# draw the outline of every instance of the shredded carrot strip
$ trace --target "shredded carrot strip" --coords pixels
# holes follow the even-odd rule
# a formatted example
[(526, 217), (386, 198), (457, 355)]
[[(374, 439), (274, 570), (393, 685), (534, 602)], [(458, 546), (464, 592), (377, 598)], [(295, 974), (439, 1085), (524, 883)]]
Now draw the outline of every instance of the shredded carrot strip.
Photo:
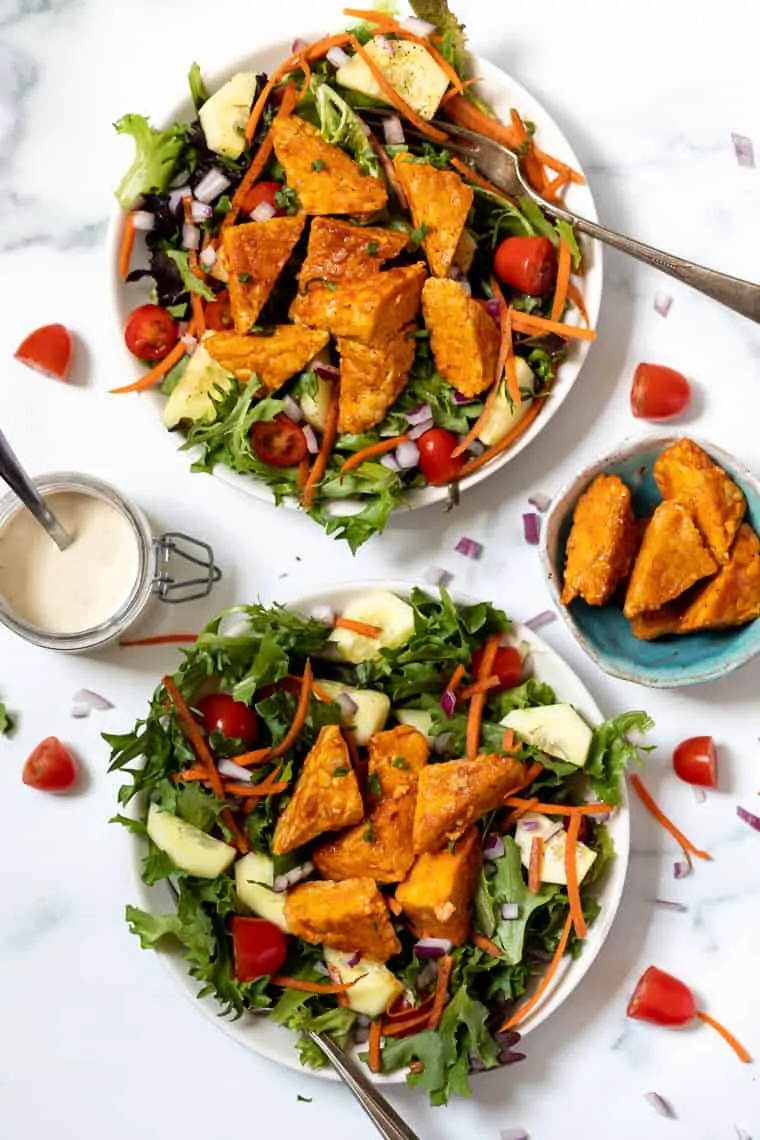
[(118, 642), (121, 647), (138, 647), (168, 644), (193, 643), (197, 640), (197, 634), (181, 634), (169, 634), (137, 639), (122, 639)]
[(514, 129), (487, 115), (477, 107), (468, 99), (459, 94), (455, 94), (447, 101), (446, 108), (447, 113), (453, 122), (473, 132), (491, 139), (510, 149), (516, 149), (519, 144), (515, 136)]
[(368, 1046), (368, 1060), (370, 1071), (374, 1073), (379, 1073), (381, 1066), (381, 1049), (382, 1027), (382, 1020), (378, 1018), (373, 1020), (370, 1026)]
[[(225, 797), (222, 781), (207, 745), (188, 707), (171, 677), (167, 675), (162, 680), (163, 686), (174, 708), (181, 727), (201, 764), (206, 770), (210, 787), (217, 799), (224, 801)], [(241, 853), (249, 851), (249, 844), (236, 822), (230, 810), (226, 808), (221, 814), (221, 818), (233, 836), (236, 846)]]
[[(535, 762), (527, 769), (524, 777), (516, 787), (509, 793), (513, 796), (528, 787), (535, 780), (540, 776), (543, 771), (543, 767), (540, 763)], [(513, 730), (507, 730), (502, 741), (502, 746), (504, 751), (512, 751), (514, 747), (514, 742), (511, 748), (504, 747), (507, 734)]]
[(710, 860), (711, 856), (706, 852), (697, 848), (675, 825), (664, 813), (644, 786), (639, 776), (635, 774), (631, 776), (631, 782), (643, 804), (652, 815), (675, 839), (685, 852), (704, 860)]
[(306, 510), (311, 508), (316, 489), (326, 470), (336, 435), (339, 409), (339, 381), (333, 381), (330, 396), (330, 403), (319, 452), (312, 467), (303, 490), (302, 502)]
[(718, 1021), (703, 1011), (697, 1009), (695, 1016), (703, 1022), (718, 1032), (730, 1046), (734, 1051), (740, 1060), (745, 1063), (750, 1063), (752, 1059), (745, 1047)]
[(523, 802), (521, 806), (514, 808), (501, 824), (501, 831), (504, 832), (508, 830), (526, 813), (537, 809), (540, 802), (537, 797)]
[(233, 758), (233, 762), (239, 766), (247, 767), (267, 761), (270, 757), (271, 749), (268, 747), (245, 753)]
[(587, 926), (583, 913), (577, 869), (577, 846), (581, 821), (581, 814), (574, 814), (570, 819), (569, 825), (566, 835), (565, 860), (565, 869), (569, 904), (576, 935), (580, 939), (586, 938)]
[[(198, 338), (202, 337), (206, 330), (206, 324), (203, 300), (197, 293), (191, 293), (190, 297), (192, 313), (192, 317), (195, 334)], [(204, 275), (199, 264), (197, 252), (193, 249), (189, 254), (188, 264), (195, 277), (202, 281)]]
[(300, 60), (300, 66), (303, 72), (303, 81), (298, 100), (299, 104), (304, 99), (309, 92), (312, 75), (311, 69), (307, 58), (304, 54)]
[(452, 458), (457, 457), (467, 451), (477, 438), (484, 424), (490, 416), (501, 386), (500, 373), (497, 366), (496, 379), (492, 385), (484, 404), (481, 414), (461, 441), (452, 452)]
[(385, 896), (386, 901), (388, 908), (394, 916), (398, 917), (403, 913), (403, 909), (400, 903), (392, 896)]
[(534, 836), (531, 843), (529, 865), (528, 888), (531, 893), (536, 893), (540, 890), (541, 873), (544, 855), (544, 841), (542, 837), (538, 836)]
[(469, 461), (458, 473), (455, 477), (460, 480), (468, 476), (487, 464), (495, 457), (503, 452), (526, 432), (540, 412), (543, 404), (543, 400), (534, 399), (520, 421), (497, 443), (488, 448), (483, 454)]
[(559, 200), (562, 191), (570, 183), (570, 171), (568, 170), (558, 174), (550, 181), (546, 185), (543, 192), (543, 196), (551, 202), (555, 202)]
[(541, 164), (558, 173), (568, 173), (570, 181), (576, 184), (582, 185), (585, 181), (582, 175), (574, 170), (565, 163), (559, 160), (536, 147), (535, 150), (535, 155), (537, 159)]
[(559, 242), (558, 267), (554, 295), (551, 312), (551, 320), (559, 321), (563, 313), (567, 300), (571, 266), (571, 254), (569, 246), (562, 237)]
[(184, 782), (193, 782), (208, 781), (208, 774), (204, 766), (199, 765), (194, 766), (174, 774), (172, 778), (175, 783)]
[(110, 390), (111, 394), (122, 394), (146, 390), (154, 385), (179, 362), (185, 353), (185, 345), (180, 340), (163, 360), (158, 363), (136, 381), (126, 386)]
[[(472, 699), (469, 707), (466, 734), (466, 757), (471, 760), (475, 759), (478, 753), (483, 712), (486, 698), (485, 693), (477, 693)], [(490, 637), (485, 647), (478, 674), (478, 680), (484, 680), (491, 676), (501, 638), (500, 633)]]
[(394, 1009), (393, 1005), (390, 1010), (385, 1014), (384, 1023), (385, 1024), (407, 1019), (418, 1014), (424, 1010), (429, 1014), (431, 1008), (434, 1001), (434, 993), (430, 992), (417, 1006), (406, 1005), (406, 998), (398, 999), (403, 1003), (400, 1008)]
[[(261, 175), (273, 151), (273, 135), (270, 127), (255, 156), (233, 196), (230, 209), (224, 219), (222, 228), (226, 228), (234, 223), (249, 191)], [(297, 101), (297, 96), (293, 84), (289, 84), (284, 94), (283, 99), (275, 117), (276, 121), (286, 118), (292, 113)]]
[(307, 717), (312, 683), (312, 670), (311, 663), (307, 660), (304, 668), (302, 685), (295, 716), (290, 728), (283, 739), (271, 752), (271, 758), (280, 757), (290, 748), (297, 738)]
[[(334, 984), (339, 984), (341, 979), (336, 967), (329, 965), (327, 968), (329, 977)], [(337, 995), (337, 1005), (342, 1008), (346, 1008), (350, 1000), (349, 996), (344, 992)]]
[(305, 456), (300, 462), (298, 466), (297, 483), (299, 491), (303, 491), (305, 485), (308, 478), (309, 468), (309, 462), (308, 457)]
[(430, 1016), (430, 1010), (418, 1008), (408, 1011), (412, 1015), (402, 1021), (401, 1020), (393, 1021), (389, 1024), (386, 1019), (383, 1024), (383, 1036), (387, 1037), (406, 1036), (420, 1029), (428, 1027)]
[(266, 780), (257, 785), (249, 785), (241, 783), (231, 782), (225, 782), (225, 790), (227, 794), (245, 797), (256, 797), (260, 798), (268, 795), (279, 794), (287, 789), (289, 785), (288, 781), (270, 782)]
[(485, 936), (476, 932), (472, 932), (470, 940), (475, 946), (494, 957), (503, 957), (503, 952), (499, 946)]
[(464, 89), (464, 84), (455, 69), (427, 39), (415, 34), (386, 13), (370, 10), (345, 8), (344, 15), (370, 22), (381, 27), (383, 34), (390, 33), (394, 34), (398, 37), (425, 47), (447, 77), (455, 91), (461, 93)]
[(283, 975), (273, 975), (270, 979), (270, 984), (283, 988), (297, 990), (302, 992), (318, 994), (336, 994), (345, 992), (358, 982), (359, 978), (349, 983), (318, 983)]
[(500, 324), (502, 336), (497, 365), (497, 377), (501, 377), (503, 369), (506, 368), (507, 384), (507, 391), (514, 405), (518, 407), (522, 404), (522, 395), (520, 391), (517, 377), (512, 336), (512, 312), (507, 305), (505, 298), (496, 278), (492, 276), (490, 280), (491, 289), (500, 303)]
[(461, 663), (456, 666), (446, 687), (446, 689), (450, 691), (456, 695), (457, 690), (463, 679), (466, 671), (464, 666)]
[(398, 179), (392, 162), (384, 147), (370, 131), (368, 140), (380, 163), (387, 181), (394, 193), (402, 210), (409, 211), (409, 205), (404, 189)]
[(346, 460), (341, 469), (341, 477), (350, 470), (354, 469), (367, 460), (380, 456), (394, 449), (400, 444), (408, 441), (410, 437), (406, 434), (399, 435), (380, 440), (379, 442), (354, 453)]
[[(587, 803), (576, 805), (565, 805), (539, 802), (536, 807), (530, 809), (549, 815), (569, 816), (569, 817), (612, 812), (614, 808), (610, 805), (601, 802)], [(511, 795), (504, 801), (506, 806), (515, 807), (524, 807), (529, 801)]]
[(457, 157), (450, 158), (450, 165), (465, 178), (482, 189), (513, 205), (515, 200), (504, 193), (485, 178), (475, 169), (469, 166)]
[(567, 291), (569, 299), (578, 309), (587, 328), (591, 326), (587, 310), (580, 290), (570, 281)]
[(445, 142), (447, 137), (444, 132), (432, 126), (412, 109), (388, 81), (373, 59), (355, 37), (351, 36), (350, 43), (355, 52), (364, 60), (379, 86), (385, 99), (395, 107), (397, 111), (407, 119), (422, 133), (437, 142)]
[(466, 701), (479, 694), (484, 694), (500, 685), (500, 680), (498, 676), (493, 675), (481, 681), (478, 681), (467, 687), (459, 694), (459, 700)]
[(358, 621), (341, 617), (335, 618), (334, 627), (347, 630), (369, 638), (378, 638), (382, 632), (381, 627)]
[[(475, 76), (461, 81), (461, 87), (463, 91), (477, 83), (483, 78), (479, 76)], [(445, 106), (453, 97), (459, 93), (456, 89), (451, 89), (446, 93), (441, 101), (441, 105)]]
[(312, 691), (317, 698), (319, 700), (326, 703), (332, 702), (334, 698), (325, 692), (316, 682), (312, 682)]
[(563, 338), (591, 340), (596, 340), (596, 331), (568, 325), (563, 323), (520, 312), (513, 309), (511, 313), (513, 331), (531, 334), (536, 332), (543, 333), (554, 333)]
[(130, 264), (135, 241), (135, 234), (134, 217), (133, 213), (128, 213), (125, 219), (118, 259), (118, 269), (119, 275), (122, 281), (126, 280), (129, 272)]
[(500, 1032), (504, 1032), (512, 1028), (523, 1020), (538, 1003), (545, 993), (551, 983), (566, 949), (573, 922), (571, 913), (568, 913), (563, 932), (553, 958), (533, 996), (519, 1009), (507, 1019), (501, 1027)]
[(511, 753), (515, 751), (515, 746), (516, 740), (514, 731), (510, 728), (505, 730), (502, 739), (502, 750), (507, 753)]
[(428, 1029), (437, 1030), (448, 996), (448, 985), (455, 961), (451, 955), (444, 955), (438, 962), (438, 968), (434, 1001), (428, 1023)]

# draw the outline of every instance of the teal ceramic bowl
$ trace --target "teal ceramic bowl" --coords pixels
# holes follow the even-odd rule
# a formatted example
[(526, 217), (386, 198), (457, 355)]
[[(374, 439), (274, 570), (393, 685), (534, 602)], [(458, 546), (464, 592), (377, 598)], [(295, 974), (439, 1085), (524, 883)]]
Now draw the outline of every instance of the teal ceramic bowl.
[[(653, 464), (663, 449), (684, 435), (652, 435), (624, 441), (617, 449), (589, 466), (567, 485), (554, 501), (545, 523), (541, 552), (545, 573), (557, 608), (579, 645), (601, 669), (613, 676), (650, 687), (669, 688), (705, 683), (724, 677), (760, 653), (760, 619), (735, 630), (695, 633), (647, 642), (635, 638), (619, 604), (593, 608), (579, 598), (567, 607), (560, 603), (566, 545), (576, 502), (598, 473), (617, 474), (631, 488), (633, 508), (638, 517), (649, 514), (662, 499), (652, 476)], [(747, 500), (747, 521), (760, 534), (760, 481), (739, 461), (714, 444), (689, 435), (739, 485)]]

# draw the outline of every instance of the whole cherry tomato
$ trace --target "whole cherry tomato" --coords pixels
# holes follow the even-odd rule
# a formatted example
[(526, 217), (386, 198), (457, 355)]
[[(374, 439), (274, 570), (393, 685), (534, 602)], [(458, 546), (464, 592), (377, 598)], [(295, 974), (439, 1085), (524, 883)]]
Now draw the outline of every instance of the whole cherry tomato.
[(271, 421), (260, 421), (254, 424), (251, 430), (251, 437), (253, 449), (258, 459), (265, 463), (275, 467), (294, 467), (307, 455), (307, 443), (302, 429), (284, 413), (280, 413)]
[(691, 390), (688, 380), (680, 373), (673, 369), (653, 363), (640, 363), (635, 370), (631, 391), (631, 409), (635, 417), (656, 420), (668, 419), (681, 413), (687, 406), (691, 397)]
[(51, 324), (37, 329), (27, 336), (13, 355), (18, 361), (51, 378), (63, 381), (67, 380), (72, 362), (73, 350), (73, 339), (69, 330), (63, 324)]
[[(493, 691), (500, 692), (512, 688), (519, 683), (522, 673), (522, 657), (516, 648), (509, 646), (498, 647), (491, 674), (499, 678), (499, 686)], [(486, 649), (481, 648), (474, 655), (472, 661), (472, 671), (476, 678), (480, 675), (480, 669)]]
[(287, 953), (287, 944), (285, 934), (272, 923), (264, 919), (233, 916), (231, 923), (236, 981), (244, 982), (268, 975), (275, 974), (280, 970), (285, 961)]
[(461, 456), (453, 457), (452, 453), (458, 444), (458, 438), (454, 433), (442, 428), (432, 428), (423, 434), (417, 442), (419, 451), (419, 466), (423, 475), (430, 484), (435, 485), (447, 484), (455, 479), (465, 464), (465, 458)]
[(681, 779), (690, 784), (712, 788), (717, 787), (717, 755), (713, 738), (709, 736), (687, 738), (677, 746), (673, 755), (674, 770)]
[(234, 700), (232, 696), (221, 693), (212, 693), (200, 699), (195, 706), (199, 715), (199, 722), (208, 734), (218, 732), (229, 738), (241, 740), (247, 749), (253, 748), (258, 738), (259, 730), (259, 722), (256, 713), (248, 705)]
[(78, 774), (77, 762), (71, 751), (56, 737), (52, 736), (43, 740), (32, 752), (24, 764), (21, 778), (25, 784), (38, 790), (56, 792), (68, 790), (76, 781)]
[(130, 352), (141, 360), (149, 362), (156, 362), (165, 358), (174, 346), (178, 337), (178, 328), (177, 323), (166, 310), (157, 305), (147, 304), (134, 309), (128, 318), (125, 326), (124, 335), (125, 342)]
[(503, 240), (497, 248), (494, 257), (494, 268), (497, 275), (505, 284), (520, 292), (535, 296), (543, 296), (550, 291), (556, 278), (557, 268), (557, 257), (554, 245), (548, 238), (533, 236), (529, 237), (513, 236)]
[(677, 978), (653, 966), (645, 971), (637, 985), (627, 1007), (627, 1017), (646, 1021), (662, 1026), (683, 1026), (690, 1022), (696, 1015), (696, 1002), (690, 989)]

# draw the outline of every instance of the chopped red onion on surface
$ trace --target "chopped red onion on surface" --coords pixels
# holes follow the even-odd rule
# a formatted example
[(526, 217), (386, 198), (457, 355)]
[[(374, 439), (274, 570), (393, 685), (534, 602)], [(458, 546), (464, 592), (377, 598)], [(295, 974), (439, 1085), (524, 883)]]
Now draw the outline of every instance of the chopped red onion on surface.
[(464, 535), (458, 542), (455, 547), (455, 551), (472, 560), (479, 560), (483, 551), (483, 545), (477, 541)]
[(692, 789), (695, 800), (697, 804), (703, 804), (707, 798), (706, 790), (702, 787), (697, 785), (692, 785)]
[(529, 1135), (524, 1129), (515, 1127), (502, 1130), (499, 1135), (499, 1140), (530, 1140)]
[(734, 1127), (736, 1132), (737, 1140), (752, 1140), (750, 1133), (746, 1131), (746, 1130), (739, 1126), (735, 1125)]
[(685, 913), (689, 910), (684, 904), (674, 901), (655, 897), (654, 904), (662, 909), (680, 913)]
[(202, 250), (199, 256), (199, 260), (205, 269), (211, 269), (217, 261), (217, 253), (212, 245), (208, 245), (205, 249)]
[(688, 861), (682, 860), (684, 861), (676, 861), (673, 865), (673, 877), (677, 880), (683, 879), (691, 874), (691, 867)]
[(537, 545), (540, 540), (540, 517), (534, 512), (523, 513), (522, 519), (523, 521), (523, 531), (525, 542), (529, 545)]
[(456, 391), (453, 394), (453, 403), (459, 406), (474, 403), (477, 397), (468, 397)]
[(426, 403), (421, 403), (409, 412), (403, 413), (409, 424), (413, 426), (418, 425), (432, 418), (433, 414), (430, 405)]
[(401, 469), (394, 453), (390, 452), (383, 455), (380, 459), (380, 464), (390, 470), (396, 473)]
[(760, 817), (748, 811), (741, 806), (737, 806), (737, 814), (740, 819), (754, 829), (760, 831)]
[(498, 322), (500, 320), (501, 312), (501, 302), (496, 298), (491, 298), (486, 303), (486, 308), (490, 316)]
[(549, 624), (553, 623), (556, 619), (557, 614), (549, 610), (545, 610), (525, 622), (525, 626), (534, 632)]
[(185, 223), (182, 228), (182, 244), (185, 249), (192, 251), (197, 250), (200, 244), (200, 231), (197, 226)]
[(325, 623), (330, 625), (334, 625), (335, 617), (334, 611), (329, 605), (315, 605), (310, 613), (313, 620)]
[(354, 716), (358, 709), (358, 705), (348, 693), (343, 692), (338, 694), (335, 699), (339, 706), (342, 714), (344, 718), (348, 719)]
[(654, 308), (657, 313), (664, 318), (668, 316), (673, 300), (671, 296), (664, 294), (656, 294), (654, 302)]
[(446, 688), (443, 692), (440, 699), (440, 706), (445, 716), (449, 719), (454, 715), (456, 704), (456, 697), (452, 689)]
[(396, 145), (403, 146), (406, 140), (402, 123), (398, 115), (390, 115), (383, 119), (383, 126), (384, 140), (387, 145)]
[(284, 410), (287, 416), (295, 423), (300, 423), (303, 418), (303, 413), (299, 404), (290, 394), (286, 394), (283, 398)]
[(309, 424), (305, 424), (302, 429), (306, 441), (307, 449), (310, 454), (316, 455), (319, 450), (319, 443), (313, 428)]
[(395, 455), (399, 467), (404, 470), (408, 470), (414, 467), (418, 464), (420, 456), (419, 449), (414, 441), (404, 441), (398, 445)]
[(261, 201), (249, 215), (254, 222), (265, 222), (271, 220), (276, 214), (276, 207), (267, 201)]
[(184, 198), (188, 198), (192, 195), (192, 191), (190, 185), (185, 185), (172, 191), (169, 197), (169, 207), (172, 213), (176, 213), (180, 206)]
[(195, 350), (198, 343), (197, 338), (190, 334), (186, 333), (179, 338), (184, 346), (187, 353), (192, 354)]
[(739, 165), (743, 167), (754, 168), (755, 164), (754, 148), (752, 140), (748, 137), (737, 133), (732, 132), (731, 136), (735, 154)]
[(338, 379), (340, 375), (340, 371), (338, 367), (332, 365), (321, 363), (315, 363), (312, 370), (321, 378), (327, 380), (334, 380)]
[(218, 761), (217, 766), (218, 770), (222, 775), (232, 779), (240, 780), (244, 782), (250, 782), (251, 778), (251, 773), (248, 769), (236, 764), (231, 760), (227, 758), (223, 758)]
[(421, 37), (426, 37), (436, 30), (436, 25), (430, 22), (420, 18), (412, 16), (407, 18), (402, 21), (403, 26), (415, 34)]
[(191, 204), (190, 211), (193, 223), (201, 223), (211, 218), (213, 213), (211, 205), (194, 200)]
[(453, 574), (445, 569), (437, 566), (432, 566), (423, 576), (426, 583), (435, 586), (441, 586), (446, 588), (454, 578)]
[(88, 689), (81, 689), (74, 696), (72, 701), (71, 716), (74, 718), (84, 718), (88, 717), (91, 711), (104, 711), (114, 708), (113, 704), (101, 695)]
[(419, 958), (437, 958), (447, 954), (452, 950), (452, 943), (449, 939), (433, 938), (425, 938), (418, 940), (414, 947), (414, 953)]
[(155, 222), (155, 215), (149, 211), (137, 210), (132, 213), (132, 223), (135, 230), (145, 232), (149, 232), (154, 228)]
[(501, 918), (507, 921), (516, 920), (519, 916), (519, 905), (514, 902), (508, 902), (501, 905)]
[(432, 750), (437, 754), (443, 754), (447, 749), (450, 743), (452, 736), (452, 732), (444, 732), (435, 737), (432, 743)]
[(327, 51), (326, 56), (327, 60), (336, 68), (340, 68), (346, 65), (350, 59), (349, 55), (339, 46), (333, 46)]
[(659, 1094), (655, 1092), (648, 1092), (644, 1094), (644, 1098), (654, 1109), (660, 1116), (671, 1119), (675, 1118), (675, 1114), (668, 1102)]
[(492, 834), (487, 838), (483, 848), (483, 858), (493, 860), (500, 858), (504, 853), (504, 844), (500, 835), (496, 834)]
[(361, 953), (357, 950), (350, 955), (347, 960), (346, 964), (348, 968), (355, 968), (358, 964), (361, 959)]
[(423, 435), (434, 427), (434, 421), (431, 415), (431, 417), (416, 425), (410, 428), (407, 433), (411, 440), (419, 439)]
[(536, 492), (527, 499), (528, 503), (541, 513), (545, 513), (548, 509), (552, 501), (550, 497), (540, 492)]

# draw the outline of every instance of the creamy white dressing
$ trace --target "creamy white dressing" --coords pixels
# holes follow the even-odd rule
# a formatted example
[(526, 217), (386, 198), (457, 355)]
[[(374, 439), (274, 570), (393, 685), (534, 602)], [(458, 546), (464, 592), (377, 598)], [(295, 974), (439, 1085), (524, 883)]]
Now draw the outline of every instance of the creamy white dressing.
[(125, 603), (135, 584), (139, 569), (139, 547), (137, 537), (128, 519), (112, 504), (93, 495), (78, 491), (63, 491), (44, 496), (48, 505), (75, 541), (62, 553), (26, 509), (19, 509), (0, 530), (0, 592), (6, 604), (21, 621), (52, 633), (76, 634), (100, 625), (112, 617)]

